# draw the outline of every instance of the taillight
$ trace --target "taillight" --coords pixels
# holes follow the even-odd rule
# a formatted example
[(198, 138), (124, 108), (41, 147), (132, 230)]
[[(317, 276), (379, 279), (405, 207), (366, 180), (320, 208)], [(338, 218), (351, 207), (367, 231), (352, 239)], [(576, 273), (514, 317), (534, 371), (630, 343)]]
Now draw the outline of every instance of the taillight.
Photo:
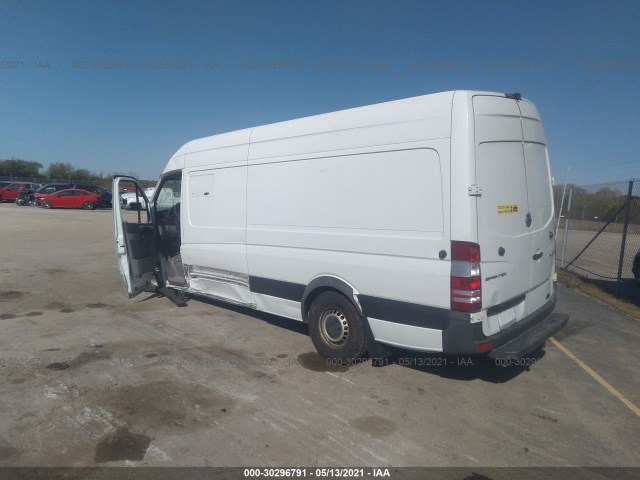
[(487, 342), (485, 343), (481, 343), (476, 345), (476, 349), (477, 353), (485, 353), (491, 351), (493, 348), (493, 343), (491, 342)]
[(482, 305), (480, 263), (480, 245), (471, 242), (451, 241), (452, 258), (451, 265), (451, 286), (450, 293), (452, 310), (471, 313), (481, 311)]

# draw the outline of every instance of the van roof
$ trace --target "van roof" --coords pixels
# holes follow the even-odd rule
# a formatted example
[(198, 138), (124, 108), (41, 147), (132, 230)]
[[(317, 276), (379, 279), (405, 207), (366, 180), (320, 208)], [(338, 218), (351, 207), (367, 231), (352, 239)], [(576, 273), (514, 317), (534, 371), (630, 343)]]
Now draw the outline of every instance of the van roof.
[[(186, 154), (213, 149), (234, 147), (283, 138), (297, 137), (315, 134), (389, 123), (408, 122), (427, 117), (450, 118), (452, 104), (454, 95), (464, 95), (470, 97), (477, 95), (509, 96), (514, 94), (465, 90), (457, 90), (418, 96), (315, 115), (214, 135), (192, 140), (183, 145), (172, 157), (163, 172), (184, 168), (184, 158)], [(444, 132), (434, 132), (434, 138), (442, 138), (448, 136), (448, 122), (440, 121)], [(522, 101), (529, 102), (523, 97)]]

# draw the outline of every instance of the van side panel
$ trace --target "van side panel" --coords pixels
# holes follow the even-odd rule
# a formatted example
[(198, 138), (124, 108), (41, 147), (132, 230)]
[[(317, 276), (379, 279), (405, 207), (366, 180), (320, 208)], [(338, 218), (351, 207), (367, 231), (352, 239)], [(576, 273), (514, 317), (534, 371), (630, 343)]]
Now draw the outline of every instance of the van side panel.
[(353, 287), (356, 295), (355, 301), (370, 320), (375, 339), (411, 348), (440, 351), (442, 347), (442, 330), (449, 307), (449, 261), (439, 259), (439, 253), (450, 249), (450, 171), (449, 158), (452, 91), (442, 94), (414, 98), (256, 128), (251, 135), (247, 198), (247, 254), (250, 279), (259, 279), (260, 288), (251, 289), (258, 302), (261, 295), (271, 297), (271, 312), (281, 296), (281, 314), (291, 317), (289, 301), (301, 301), (300, 293), (311, 281), (323, 275), (336, 277)]
[(246, 260), (246, 166), (201, 170), (188, 170), (184, 172), (183, 187), (184, 215), (182, 215), (182, 244), (181, 251), (183, 264), (189, 267), (202, 267), (248, 275)]
[[(303, 287), (320, 275), (332, 275), (344, 280), (356, 289), (365, 314), (372, 319), (371, 326), (376, 339), (399, 345), (441, 351), (441, 330), (425, 331), (431, 320), (427, 306), (448, 309), (448, 289), (449, 264), (438, 257), (439, 251), (449, 249), (448, 234), (445, 230), (445, 191), (448, 184), (443, 182), (443, 170), (448, 172), (448, 139), (433, 142), (422, 142), (421, 148), (406, 148), (414, 145), (398, 145), (397, 150), (356, 153), (344, 152), (336, 156), (253, 164), (249, 165), (247, 204), (247, 252), (250, 277), (265, 278)], [(403, 319), (414, 304), (425, 306), (420, 326), (407, 326)], [(370, 299), (394, 299), (400, 305), (383, 318), (374, 317), (381, 310)], [(445, 151), (445, 159), (441, 158), (439, 151)], [(285, 296), (274, 290), (272, 295)]]
[[(248, 224), (253, 227), (291, 227), (291, 230), (310, 233), (300, 244), (320, 242), (324, 245), (326, 241), (315, 237), (334, 230), (359, 230), (362, 242), (370, 238), (401, 237), (413, 239), (409, 232), (419, 236), (432, 234), (443, 235), (443, 214), (440, 158), (436, 150), (424, 148), (360, 154), (352, 154), (303, 160), (258, 164), (250, 167)], [(403, 252), (413, 256), (424, 254), (419, 246), (417, 251)], [(342, 249), (345, 243), (339, 242), (335, 247)], [(395, 252), (391, 250), (387, 253), (403, 254), (402, 250)], [(389, 232), (408, 232), (393, 235)], [(372, 252), (379, 252), (375, 247), (371, 247)]]
[(269, 162), (291, 158), (297, 159), (318, 157), (320, 153), (334, 152), (388, 146), (377, 150), (388, 150), (391, 145), (450, 137), (451, 102), (453, 91), (431, 95), (406, 99), (341, 111), (258, 127), (252, 131), (249, 163), (254, 163), (263, 159)]
[(193, 142), (188, 145), (188, 152), (185, 157), (185, 168), (183, 172), (182, 189), (181, 231), (182, 235), (181, 254), (189, 289), (195, 292), (246, 305), (253, 305), (253, 297), (249, 289), (249, 281), (246, 257), (246, 192), (248, 143), (235, 145), (236, 141), (248, 140), (250, 131), (243, 131), (217, 139), (217, 149), (198, 149), (207, 146), (206, 142)]
[(249, 166), (247, 232), (250, 275), (277, 279), (305, 285), (319, 274), (330, 273), (345, 279), (360, 292), (419, 303), (423, 303), (425, 275), (440, 268), (448, 275), (448, 270), (438, 258), (438, 253), (445, 245), (440, 158), (436, 150), (425, 148), (409, 150), (372, 153), (254, 165)]

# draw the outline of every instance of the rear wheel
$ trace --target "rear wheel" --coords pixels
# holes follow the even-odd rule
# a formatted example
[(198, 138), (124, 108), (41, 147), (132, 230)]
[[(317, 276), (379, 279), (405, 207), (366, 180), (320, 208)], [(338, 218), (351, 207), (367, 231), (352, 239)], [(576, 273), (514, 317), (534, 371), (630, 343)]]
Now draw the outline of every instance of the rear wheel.
[(329, 291), (320, 294), (312, 303), (309, 313), (309, 330), (312, 341), (319, 354), (326, 358), (344, 360), (354, 360), (363, 356), (366, 352), (366, 341), (363, 323), (357, 310), (347, 298), (337, 292)]
[(42, 207), (48, 209), (50, 209), (52, 207), (52, 203), (49, 201), (45, 201), (42, 203)]
[(84, 202), (83, 207), (86, 210), (91, 210), (95, 209), (95, 205), (91, 202)]

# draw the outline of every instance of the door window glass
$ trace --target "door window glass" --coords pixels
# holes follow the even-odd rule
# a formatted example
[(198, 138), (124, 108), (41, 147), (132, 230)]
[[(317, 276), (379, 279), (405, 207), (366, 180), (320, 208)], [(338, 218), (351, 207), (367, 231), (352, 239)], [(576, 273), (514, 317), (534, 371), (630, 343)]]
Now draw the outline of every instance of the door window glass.
[(135, 181), (123, 178), (119, 180), (120, 206), (122, 218), (127, 224), (136, 223), (149, 223), (149, 215), (148, 206), (144, 198), (141, 187)]
[(170, 177), (163, 181), (160, 186), (155, 205), (157, 214), (161, 215), (173, 209), (180, 203), (181, 187), (181, 177)]
[(551, 219), (553, 210), (552, 207), (552, 193), (549, 179), (550, 175), (547, 155), (546, 146), (540, 144), (530, 143), (525, 143), (525, 155), (529, 202), (529, 208), (534, 221), (534, 227), (538, 228), (546, 225)]

